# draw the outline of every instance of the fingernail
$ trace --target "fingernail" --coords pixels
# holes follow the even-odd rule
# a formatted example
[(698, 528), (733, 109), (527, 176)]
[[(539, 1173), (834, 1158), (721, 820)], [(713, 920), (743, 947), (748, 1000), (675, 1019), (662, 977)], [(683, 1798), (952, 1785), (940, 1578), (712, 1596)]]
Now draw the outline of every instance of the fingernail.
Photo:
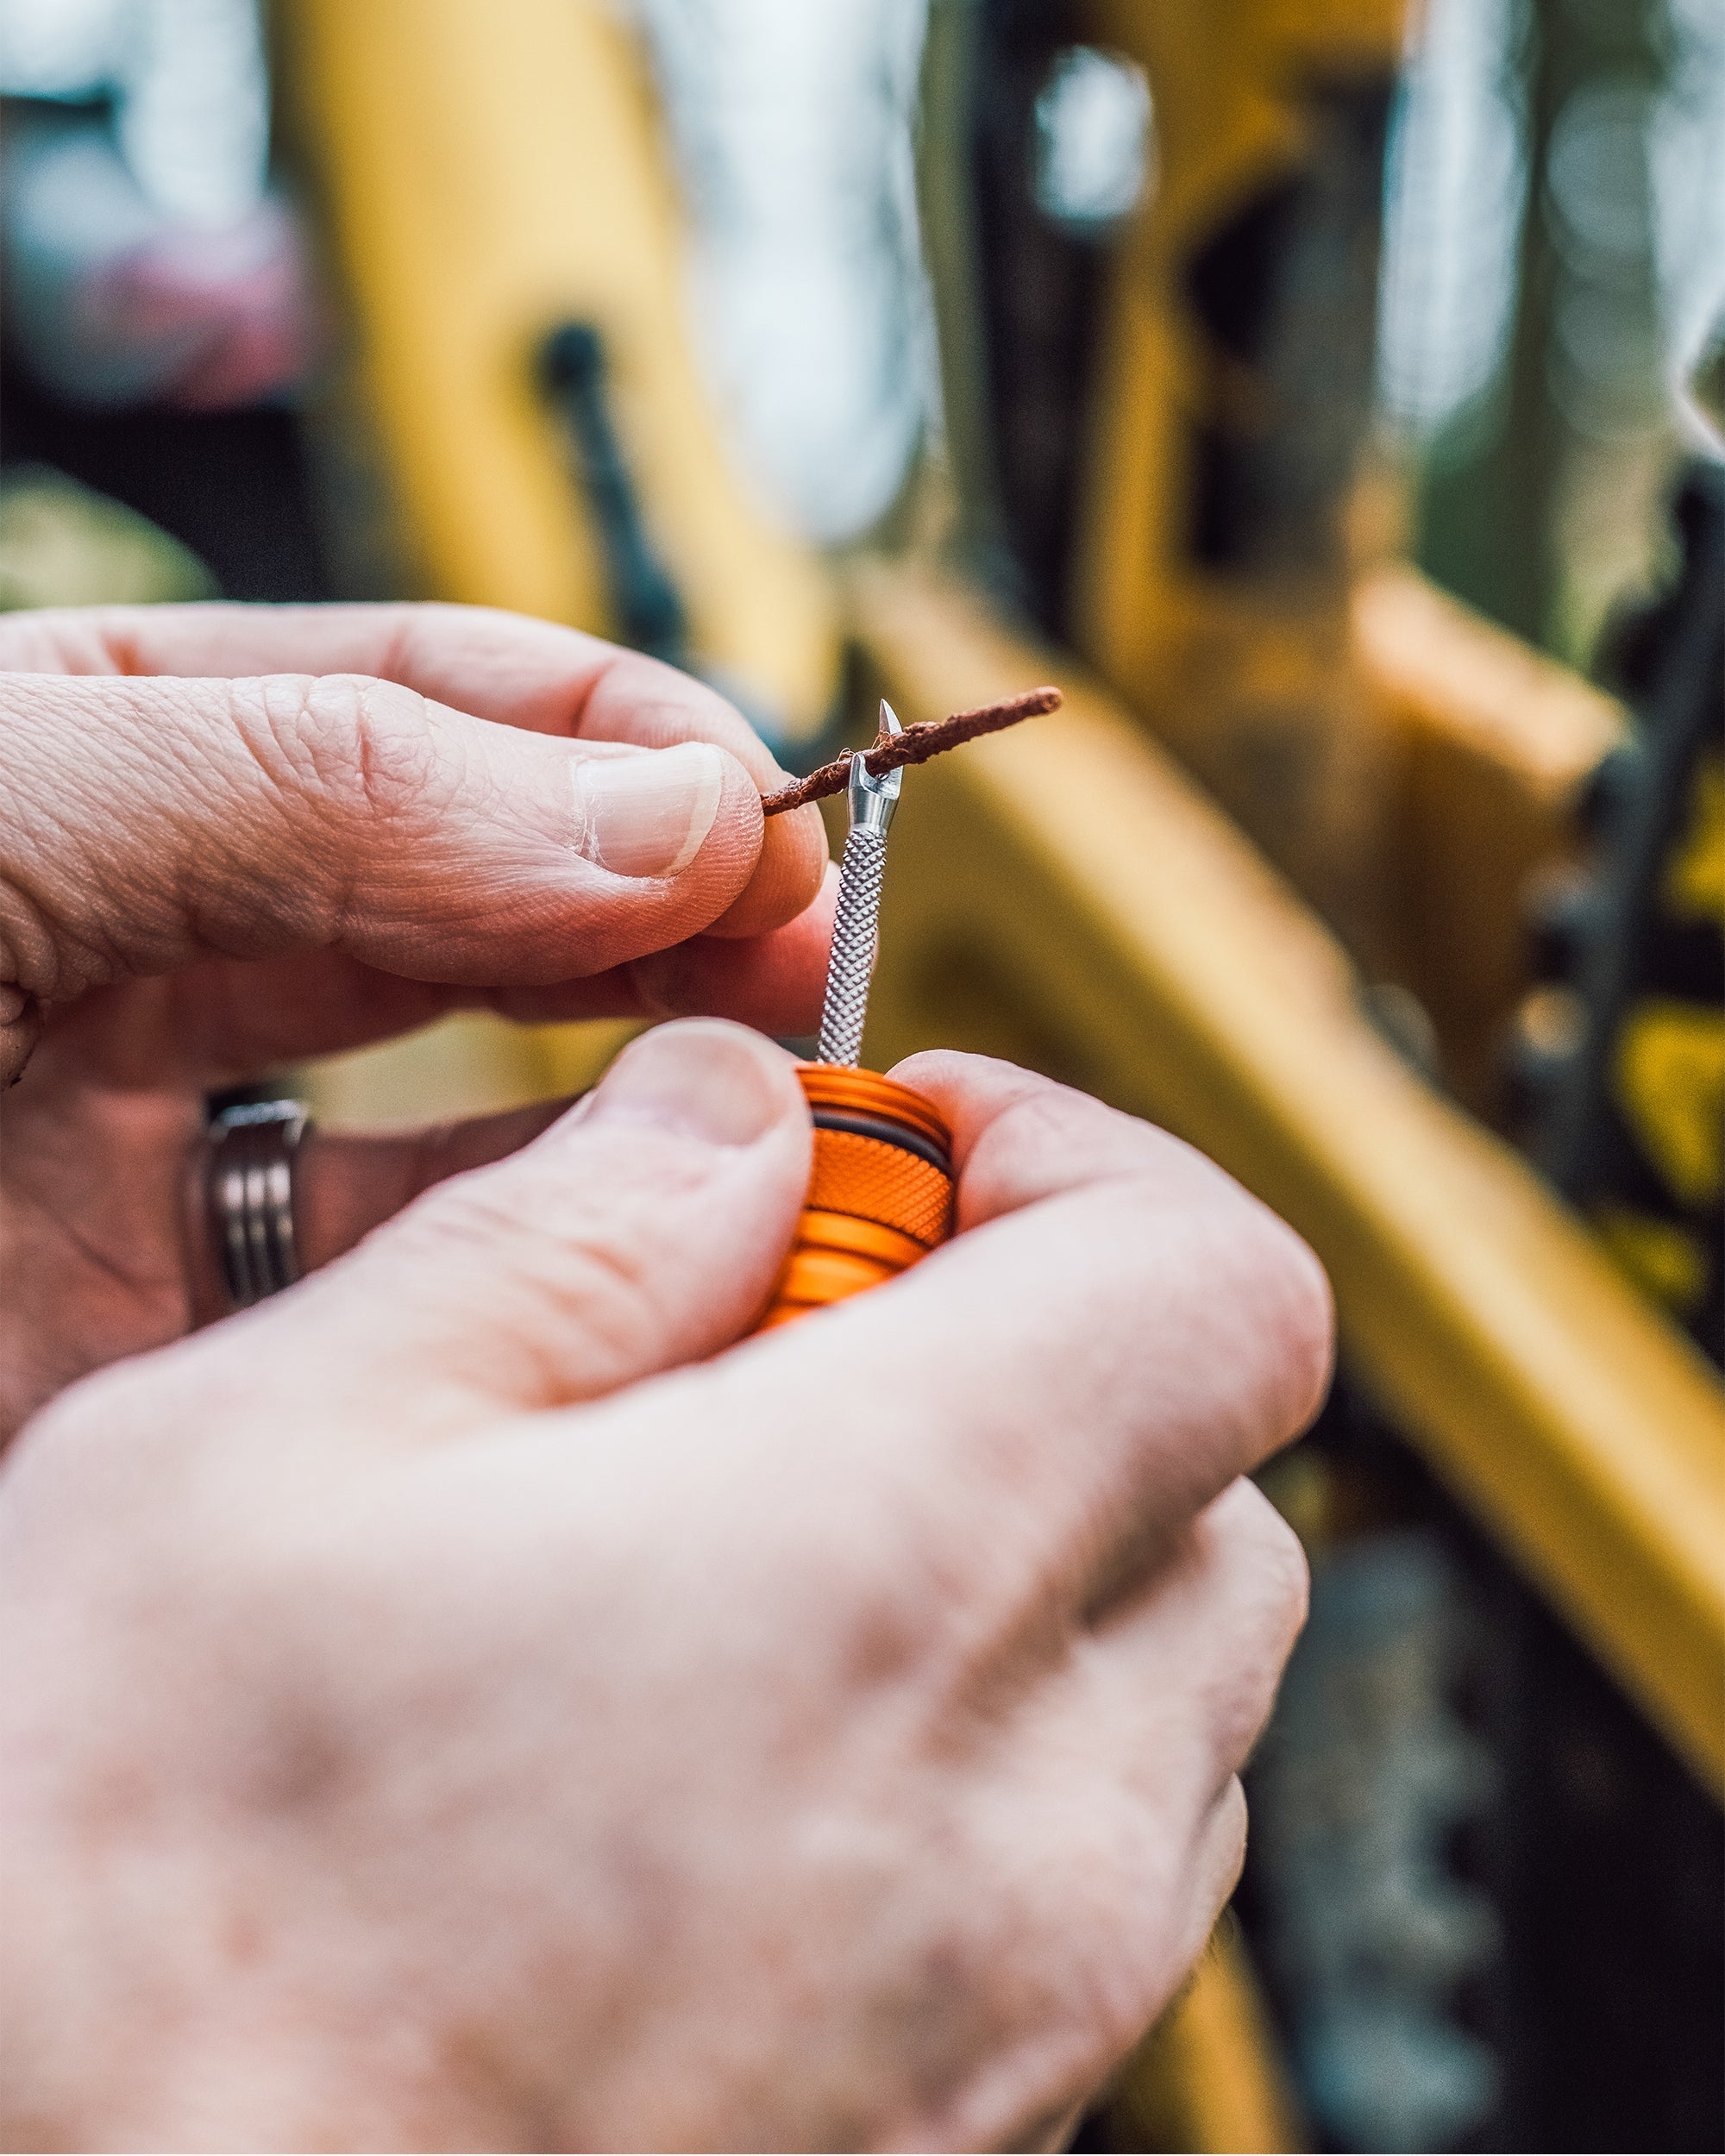
[(762, 1136), (787, 1111), (789, 1098), (775, 1064), (781, 1059), (768, 1043), (741, 1028), (711, 1021), (690, 1021), (658, 1027), (630, 1044), (613, 1064), (591, 1099), (584, 1123), (612, 1119), (649, 1124), (721, 1146), (744, 1146)]
[(580, 853), (602, 868), (628, 878), (674, 875), (689, 864), (712, 828), (723, 790), (724, 760), (720, 751), (707, 743), (688, 743), (622, 757), (582, 759), (574, 765)]

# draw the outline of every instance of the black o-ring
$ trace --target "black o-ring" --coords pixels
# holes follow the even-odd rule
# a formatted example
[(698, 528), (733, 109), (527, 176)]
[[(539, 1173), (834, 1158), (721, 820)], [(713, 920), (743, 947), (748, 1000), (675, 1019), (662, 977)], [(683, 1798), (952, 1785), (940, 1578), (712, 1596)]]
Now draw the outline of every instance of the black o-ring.
[(952, 1172), (950, 1156), (931, 1139), (885, 1119), (819, 1106), (812, 1111), (815, 1128), (850, 1133), (895, 1146), (927, 1163), (950, 1178)]

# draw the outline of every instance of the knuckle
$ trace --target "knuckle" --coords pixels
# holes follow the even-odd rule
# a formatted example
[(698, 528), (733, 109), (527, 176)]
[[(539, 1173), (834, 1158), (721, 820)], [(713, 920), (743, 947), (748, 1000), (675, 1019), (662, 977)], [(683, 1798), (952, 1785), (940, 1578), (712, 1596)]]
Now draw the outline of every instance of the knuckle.
[(1243, 1482), (1216, 1502), (1209, 1525), (1220, 1567), (1217, 1639), (1222, 1648), (1206, 1689), (1206, 1719), (1214, 1757), (1233, 1771), (1249, 1755), (1273, 1708), (1282, 1675), (1303, 1625), (1308, 1608), (1308, 1576), (1305, 1554), (1296, 1537), (1253, 1485)]
[(521, 1175), (482, 1170), (452, 1178), (415, 1201), (404, 1219), (413, 1256), (430, 1279), (470, 1280), (476, 1270), (507, 1272), (506, 1285), (499, 1294), (494, 1280), (489, 1302), (510, 1313), (505, 1321), (523, 1340), (543, 1344), (543, 1353), (561, 1380), (579, 1363), (583, 1390), (603, 1390), (612, 1373), (635, 1367), (656, 1330), (659, 1303), (654, 1249), (636, 1206), (614, 1203), (603, 1211), (546, 1205)]
[[(0, 984), (15, 987), (20, 995), (51, 995), (65, 990), (79, 969), (62, 954), (62, 938), (43, 903), (28, 879), (0, 869)], [(22, 1009), (8, 1014), (8, 1023), (15, 1023), (24, 1015)]]
[(1202, 1902), (1202, 1928), (1206, 1938), (1239, 1884), (1245, 1865), (1250, 1829), (1248, 1799), (1239, 1772), (1230, 1775), (1208, 1821), (1208, 1892)]
[(1251, 1216), (1245, 1230), (1253, 1319), (1265, 1349), (1271, 1382), (1270, 1405), (1278, 1441), (1287, 1438), (1306, 1426), (1322, 1401), (1329, 1383), (1334, 1349), (1334, 1307), (1328, 1279), (1314, 1254), (1295, 1232), (1255, 1200), (1245, 1200)]
[(1230, 1887), (1237, 1879), (1244, 1860), (1249, 1836), (1249, 1804), (1243, 1779), (1238, 1772), (1227, 1774), (1195, 1825), (1195, 1839), (1208, 1846), (1208, 1852)]
[(1305, 1622), (1309, 1589), (1309, 1572), (1304, 1548), (1291, 1527), (1254, 1484), (1242, 1481), (1219, 1500), (1215, 1509), (1222, 1516), (1214, 1526), (1234, 1591), (1254, 1631), (1263, 1634), (1283, 1659)]
[(809, 1576), (810, 1607), (826, 1612), (824, 1627), (830, 1635), (836, 1685), (834, 1695), (856, 1700), (893, 1689), (928, 1671), (938, 1660), (944, 1610), (939, 1599), (913, 1583), (894, 1563), (892, 1549), (884, 1536), (834, 1539)]
[(1310, 1578), (1306, 1552), (1297, 1535), (1268, 1501), (1258, 1495), (1254, 1565), (1262, 1585), (1265, 1604), (1288, 1649), (1303, 1627), (1308, 1609)]
[(1015, 1686), (1019, 1673), (1000, 1637), (1000, 1581), (981, 1586), (983, 1564), (975, 1547), (990, 1538), (930, 1536), (909, 1518), (889, 1478), (873, 1487), (853, 1483), (846, 1506), (831, 1506), (830, 1470), (812, 1451), (779, 1476), (770, 1514), (756, 1520), (753, 1532), (766, 1529), (787, 1606), (801, 1613), (800, 1633), (821, 1672), (822, 1696), (837, 1700), (914, 1695), (932, 1724), (968, 1733), (988, 1720), (987, 1708), (998, 1689)]
[(1284, 1248), (1282, 1329), (1300, 1407), (1295, 1420), (1302, 1425), (1320, 1406), (1329, 1382), (1334, 1354), (1335, 1321), (1333, 1296), (1328, 1277), (1315, 1254), (1291, 1229), (1282, 1228)]
[(1094, 2086), (1135, 2045), (1177, 1992), (1209, 1929), (1218, 1900), (1208, 1867), (1195, 1867), (1184, 1822), (1164, 1802), (1150, 1804), (1137, 1784), (1109, 1793), (1088, 1792), (1086, 1809), (1096, 1824), (1083, 1850), (1082, 1875), (1061, 1881), (1063, 1899), (1082, 1913), (1082, 1931), (1065, 1915), (1066, 1928), (1092, 1942), (1082, 1965), (1073, 1969), (1073, 1993), (1083, 2002), (1078, 2018), (1089, 2046), (1088, 2078)]
[(452, 774), (423, 697), (397, 685), (359, 674), (310, 677), (277, 676), (236, 686), (234, 718), (246, 748), (278, 787), (368, 826), (423, 821), (447, 805)]
[(0, 827), (6, 836), (0, 870), (0, 983), (54, 1003), (115, 978), (128, 943), (148, 944), (162, 926), (168, 911), (149, 857), (160, 843), (160, 818), (172, 804), (180, 744), (165, 758), (129, 702), (111, 697), (110, 684), (66, 676), (47, 685), (16, 676), (0, 678)]
[(589, 1378), (601, 1387), (640, 1367), (656, 1332), (657, 1300), (653, 1288), (650, 1266), (641, 1250), (625, 1236), (608, 1233), (602, 1227), (559, 1240), (557, 1276), (549, 1286), (548, 1300), (559, 1310), (580, 1310), (582, 1365)]
[(424, 698), (394, 684), (361, 678), (349, 686), (352, 706), (349, 773), (368, 821), (386, 823), (436, 814), (446, 806), (460, 771), (447, 763)]

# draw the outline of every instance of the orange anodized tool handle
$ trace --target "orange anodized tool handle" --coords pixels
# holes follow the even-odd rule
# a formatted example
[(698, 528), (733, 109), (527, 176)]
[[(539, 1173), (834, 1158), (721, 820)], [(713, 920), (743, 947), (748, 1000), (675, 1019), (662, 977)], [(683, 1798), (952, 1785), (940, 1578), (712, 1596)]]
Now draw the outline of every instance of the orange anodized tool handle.
[(837, 1065), (802, 1064), (798, 1074), (814, 1119), (813, 1162), (810, 1189), (794, 1244), (756, 1331), (779, 1325), (872, 1287), (910, 1268), (950, 1234), (954, 1187), (950, 1131), (931, 1103), (911, 1088), (873, 1072)]

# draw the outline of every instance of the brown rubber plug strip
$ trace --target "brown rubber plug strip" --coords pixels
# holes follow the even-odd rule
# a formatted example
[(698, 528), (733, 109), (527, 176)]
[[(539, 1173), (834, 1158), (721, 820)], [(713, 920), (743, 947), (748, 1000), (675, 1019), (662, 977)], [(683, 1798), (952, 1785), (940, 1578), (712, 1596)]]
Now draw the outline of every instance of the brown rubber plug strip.
[[(1002, 701), (913, 725), (895, 735), (882, 731), (870, 748), (861, 752), (866, 769), (877, 779), (894, 769), (916, 765), (962, 743), (1057, 709), (1063, 700), (1059, 688), (1045, 685)], [(762, 797), (762, 815), (772, 816), (843, 792), (848, 785), (850, 763), (856, 751), (847, 750), (807, 775)]]

